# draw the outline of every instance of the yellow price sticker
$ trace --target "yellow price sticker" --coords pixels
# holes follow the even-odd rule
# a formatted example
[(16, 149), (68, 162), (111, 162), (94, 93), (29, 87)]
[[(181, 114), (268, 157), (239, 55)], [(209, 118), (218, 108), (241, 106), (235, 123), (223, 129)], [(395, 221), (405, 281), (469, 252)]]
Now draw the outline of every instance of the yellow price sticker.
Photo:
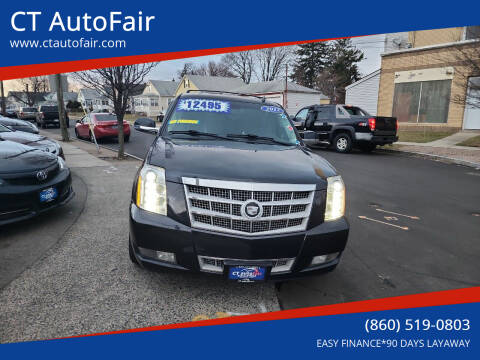
[(199, 121), (197, 120), (190, 120), (184, 119), (180, 119), (178, 120), (170, 120), (169, 124), (178, 124), (176, 123), (185, 124), (198, 124)]

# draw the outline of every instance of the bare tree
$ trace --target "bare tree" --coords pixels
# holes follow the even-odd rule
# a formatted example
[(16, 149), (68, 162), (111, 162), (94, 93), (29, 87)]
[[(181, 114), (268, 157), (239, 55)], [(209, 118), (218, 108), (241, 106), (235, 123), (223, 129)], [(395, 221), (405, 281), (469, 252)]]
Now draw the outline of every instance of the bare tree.
[(290, 62), (292, 53), (291, 47), (276, 47), (274, 48), (260, 49), (254, 51), (254, 55), (257, 62), (254, 68), (254, 73), (259, 81), (271, 81), (279, 78), (283, 76), (286, 65)]
[(24, 96), (13, 93), (12, 96), (17, 100), (27, 106), (32, 107), (36, 104), (39, 100), (40, 95), (48, 91), (49, 87), (47, 78), (44, 76), (40, 76), (36, 77), (26, 78), (19, 80)]
[(119, 149), (118, 150), (118, 159), (124, 159), (124, 142), (123, 121), (125, 113), (129, 104), (129, 99), (136, 87), (143, 83), (147, 74), (156, 66), (156, 63), (146, 63), (148, 64), (129, 65), (110, 68), (98, 69), (74, 73), (74, 77), (85, 86), (95, 90), (112, 101), (115, 113), (117, 117), (118, 127), (119, 131), (118, 136)]
[(255, 59), (253, 51), (242, 51), (244, 52), (231, 53), (227, 54), (222, 57), (221, 63), (225, 64), (229, 68), (232, 73), (242, 79), (245, 83), (249, 84), (251, 82), (253, 71), (255, 64)]
[(480, 108), (480, 79), (471, 79), (474, 77), (480, 77), (480, 40), (472, 44), (466, 46), (458, 47), (455, 57), (456, 63), (460, 65), (455, 68), (455, 83), (463, 89), (467, 83), (469, 90), (467, 95), (467, 92), (457, 95), (453, 98), (453, 102), (458, 104), (471, 106), (475, 108)]
[(231, 77), (235, 77), (235, 74), (231, 71), (227, 65), (221, 62), (210, 61), (206, 64), (195, 65), (189, 62), (185, 63), (183, 69), (177, 72), (178, 77), (181, 79), (185, 74), (194, 75), (210, 76)]

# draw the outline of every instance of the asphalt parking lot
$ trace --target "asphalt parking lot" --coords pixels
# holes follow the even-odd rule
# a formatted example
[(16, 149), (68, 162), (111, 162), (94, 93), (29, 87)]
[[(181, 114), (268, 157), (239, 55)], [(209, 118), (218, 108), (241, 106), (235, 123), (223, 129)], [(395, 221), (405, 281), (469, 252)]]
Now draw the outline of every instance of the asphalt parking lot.
[[(480, 170), (416, 157), (384, 152), (340, 154), (323, 150), (316, 150), (334, 165), (343, 177), (347, 187), (347, 216), (351, 225), (349, 243), (338, 268), (333, 273), (286, 282), (281, 284), (241, 284), (226, 282), (218, 278), (174, 272), (152, 273), (140, 269), (129, 262), (127, 248), (129, 192), (139, 162), (133, 160), (124, 162), (111, 161), (108, 167), (79, 168), (74, 170), (74, 178), (88, 186), (88, 194), (82, 214), (44, 253), (0, 291), (0, 342), (45, 338), (145, 326), (255, 312), (311, 306), (480, 285), (480, 241)], [(154, 136), (132, 130), (131, 142), (126, 145), (126, 152), (142, 158), (153, 140)], [(29, 229), (46, 225), (38, 218), (29, 222)], [(1, 235), (0, 251), (11, 238)], [(115, 142), (103, 142), (104, 146), (116, 148)], [(58, 129), (48, 129), (52, 135), (58, 134)], [(70, 203), (64, 211), (72, 211)]]

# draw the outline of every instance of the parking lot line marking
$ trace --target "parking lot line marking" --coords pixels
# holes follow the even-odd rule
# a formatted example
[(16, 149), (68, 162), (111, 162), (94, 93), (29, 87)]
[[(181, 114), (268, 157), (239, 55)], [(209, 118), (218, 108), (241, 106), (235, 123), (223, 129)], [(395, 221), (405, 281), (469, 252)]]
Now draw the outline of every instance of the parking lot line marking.
[(365, 216), (358, 216), (360, 219), (374, 221), (372, 222), (377, 222), (382, 224), (390, 226), (404, 230), (409, 230), (409, 228), (404, 226), (401, 226), (389, 223), (375, 219), (370, 218)]
[(392, 214), (399, 216), (401, 216), (416, 220), (419, 220), (420, 218), (416, 216), (412, 216), (398, 213), (381, 209), (380, 208), (376, 208), (376, 210), (382, 212)]

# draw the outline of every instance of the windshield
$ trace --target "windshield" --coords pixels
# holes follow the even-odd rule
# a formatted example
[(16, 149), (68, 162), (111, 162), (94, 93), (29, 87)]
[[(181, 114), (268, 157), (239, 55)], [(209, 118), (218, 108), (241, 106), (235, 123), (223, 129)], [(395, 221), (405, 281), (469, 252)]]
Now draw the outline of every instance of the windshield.
[(112, 114), (96, 114), (95, 117), (96, 120), (101, 122), (102, 121), (117, 121), (117, 119), (116, 115)]
[(350, 115), (357, 116), (370, 116), (367, 112), (358, 107), (350, 106), (344, 106), (344, 108)]
[(214, 134), (225, 137), (237, 138), (244, 135), (248, 141), (258, 140), (260, 141), (268, 139), (254, 139), (258, 137), (269, 138), (290, 145), (295, 145), (298, 141), (287, 115), (281, 107), (270, 105), (240, 101), (223, 100), (211, 98), (182, 98), (178, 103), (168, 123), (167, 132), (176, 136), (189, 136), (178, 132), (189, 132)]
[(36, 109), (34, 108), (23, 108), (23, 111), (26, 112), (36, 112)]
[(42, 106), (41, 109), (41, 111), (51, 112), (55, 112), (58, 111), (58, 107), (56, 106)]
[(0, 124), (0, 133), (7, 132), (11, 132), (11, 130), (6, 127), (5, 126)]

